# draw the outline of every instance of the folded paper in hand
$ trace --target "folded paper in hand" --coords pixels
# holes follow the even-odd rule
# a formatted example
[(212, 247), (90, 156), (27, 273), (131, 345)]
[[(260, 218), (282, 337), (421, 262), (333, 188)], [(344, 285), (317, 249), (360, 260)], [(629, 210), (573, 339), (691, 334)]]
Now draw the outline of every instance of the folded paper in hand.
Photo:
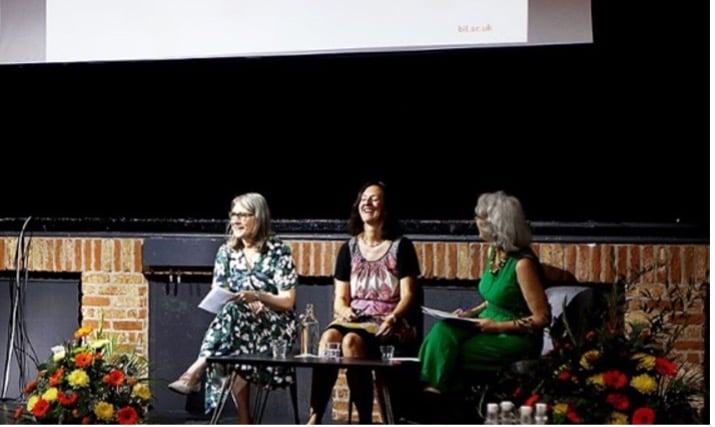
[(202, 309), (211, 313), (217, 313), (223, 306), (226, 302), (236, 295), (235, 293), (228, 290), (224, 288), (218, 286), (214, 286), (199, 304), (198, 307)]
[(423, 306), (420, 307), (423, 313), (439, 319), (449, 319), (465, 321), (476, 323), (479, 321), (477, 318), (467, 317), (459, 317), (453, 313)]

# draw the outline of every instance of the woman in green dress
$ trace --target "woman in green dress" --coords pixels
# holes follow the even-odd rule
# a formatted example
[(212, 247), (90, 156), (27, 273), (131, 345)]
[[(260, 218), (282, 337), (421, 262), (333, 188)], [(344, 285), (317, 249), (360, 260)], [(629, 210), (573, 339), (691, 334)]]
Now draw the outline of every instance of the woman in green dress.
[[(198, 358), (177, 380), (168, 385), (170, 389), (179, 393), (186, 394), (200, 391), (202, 378), (207, 369), (206, 358), (212, 356), (261, 353), (267, 352), (272, 341), (280, 338), (287, 340), (289, 349), (296, 337), (296, 323), (294, 310), (295, 292), (298, 276), (290, 248), (272, 233), (270, 212), (265, 198), (257, 193), (247, 193), (232, 200), (227, 240), (218, 250), (215, 262), (212, 285), (228, 289), (236, 294), (220, 310), (209, 326), (201, 345)], [(235, 382), (232, 391), (241, 424), (253, 423), (250, 416), (248, 382), (258, 382), (275, 387), (288, 385), (294, 381), (293, 370), (279, 367), (258, 367), (243, 365), (238, 367), (239, 378)], [(205, 399), (207, 412), (217, 405), (220, 392), (220, 373), (212, 369), (207, 372), (207, 378)]]
[(420, 349), (421, 377), (427, 392), (441, 393), (459, 388), (460, 371), (495, 371), (509, 363), (539, 353), (542, 347), (543, 329), (550, 321), (550, 312), (543, 285), (541, 265), (530, 247), (531, 233), (519, 200), (500, 191), (482, 194), (479, 198), (475, 210), (475, 219), (481, 239), (489, 245), (488, 264), (477, 287), (485, 302), (467, 310), (458, 310), (454, 313), (461, 317), (474, 317), (476, 321), (443, 320), (436, 323), (425, 338)]

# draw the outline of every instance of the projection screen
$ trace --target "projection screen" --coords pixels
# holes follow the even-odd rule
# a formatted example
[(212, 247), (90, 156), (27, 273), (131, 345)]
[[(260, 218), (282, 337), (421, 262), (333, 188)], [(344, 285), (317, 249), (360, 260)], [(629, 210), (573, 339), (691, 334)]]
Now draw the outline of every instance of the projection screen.
[(360, 52), (381, 52), (555, 44), (592, 43), (591, 0), (235, 0), (0, 0), (0, 63), (120, 61), (195, 58), (306, 55)]

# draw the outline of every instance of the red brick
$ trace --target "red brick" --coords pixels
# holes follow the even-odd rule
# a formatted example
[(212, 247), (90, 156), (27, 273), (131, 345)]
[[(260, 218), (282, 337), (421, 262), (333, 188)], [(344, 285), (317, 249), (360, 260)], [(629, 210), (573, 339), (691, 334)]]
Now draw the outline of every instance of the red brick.
[(143, 270), (143, 240), (134, 240), (133, 243), (132, 259), (133, 261), (133, 270), (131, 271), (138, 272), (142, 272)]
[(445, 262), (446, 250), (444, 242), (435, 242), (434, 245), (434, 252), (433, 265), (434, 277), (441, 278), (445, 277)]
[(673, 349), (680, 350), (704, 350), (704, 342), (702, 341), (680, 340), (682, 341), (676, 341), (673, 345)]
[(92, 239), (91, 244), (92, 242), (92, 271), (102, 271), (102, 241), (97, 239)]
[(657, 267), (654, 250), (654, 247), (650, 245), (641, 246), (642, 250), (642, 255), (643, 263), (642, 268), (645, 273), (641, 280), (646, 282), (651, 283), (655, 282), (655, 271)]
[(0, 270), (8, 270), (7, 266), (6, 257), (6, 239), (4, 238), (0, 238)]
[(51, 249), (51, 254), (48, 267), (49, 267), (48, 271), (71, 271), (71, 265), (67, 265), (70, 261), (68, 257), (64, 256), (63, 245), (62, 239), (54, 239), (50, 245)]
[(616, 263), (615, 247), (609, 244), (601, 245), (601, 252), (603, 263), (603, 270), (601, 276), (601, 281), (605, 283), (612, 283), (616, 280), (616, 276), (614, 270)]
[(576, 275), (577, 255), (577, 247), (574, 245), (568, 245), (564, 251), (564, 263), (565, 269), (570, 275), (574, 280)]
[(589, 280), (591, 267), (590, 256), (591, 248), (587, 245), (577, 245), (577, 255), (576, 270), (575, 274), (576, 278), (579, 282), (585, 282)]
[(682, 266), (682, 247), (674, 245), (670, 247), (670, 251), (668, 263), (668, 279), (670, 283), (679, 284), (683, 282), (681, 264)]
[(303, 241), (300, 244), (300, 249), (299, 253), (301, 257), (295, 261), (297, 262), (298, 273), (305, 276), (310, 276), (310, 243)]
[(591, 282), (599, 282), (603, 280), (601, 278), (602, 268), (601, 247), (598, 245), (590, 245), (590, 257), (591, 261), (590, 263), (591, 269), (589, 277)]
[(684, 247), (683, 254), (683, 274), (684, 282), (689, 282), (694, 280), (695, 272), (695, 247), (690, 245)]
[(469, 273), (472, 261), (472, 259), (470, 256), (470, 249), (468, 243), (461, 242), (457, 244), (457, 249), (458, 253), (457, 257), (458, 261), (457, 268), (457, 279), (469, 279)]
[(112, 325), (113, 329), (117, 330), (126, 331), (140, 331), (143, 327), (143, 323), (139, 321), (117, 320), (113, 320)]
[(639, 245), (631, 245), (627, 247), (629, 252), (628, 261), (628, 267), (626, 277), (628, 281), (633, 281), (642, 282), (642, 277), (639, 277), (641, 268), (641, 251)]
[(318, 241), (312, 243), (312, 269), (313, 275), (320, 276), (325, 274), (322, 267), (322, 242)]
[(110, 305), (110, 298), (106, 297), (88, 296), (82, 296), (82, 306), (86, 306), (105, 307)]
[(699, 283), (708, 280), (709, 264), (709, 247), (705, 246), (696, 246), (695, 249), (695, 255), (694, 276), (693, 278), (694, 282)]
[(430, 242), (424, 242), (424, 257), (422, 265), (422, 273), (423, 277), (428, 278), (432, 278), (435, 276), (434, 263), (434, 243)]
[(453, 279), (457, 277), (458, 263), (458, 251), (457, 244), (451, 242), (446, 244), (446, 260), (445, 264), (446, 272), (445, 277), (448, 279)]
[(77, 239), (73, 239), (72, 243), (73, 249), (73, 271), (82, 271), (83, 267), (82, 260), (82, 244), (81, 240)]
[(86, 239), (81, 239), (82, 253), (82, 262), (81, 271), (92, 271), (92, 244), (90, 240)]

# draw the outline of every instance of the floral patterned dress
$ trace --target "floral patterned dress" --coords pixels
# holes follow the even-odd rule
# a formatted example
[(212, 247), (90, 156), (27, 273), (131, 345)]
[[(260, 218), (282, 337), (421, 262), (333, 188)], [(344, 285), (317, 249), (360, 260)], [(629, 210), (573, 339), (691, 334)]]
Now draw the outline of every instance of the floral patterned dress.
[[(262, 305), (257, 310), (244, 303), (232, 301), (223, 306), (209, 326), (202, 343), (199, 354), (200, 357), (265, 353), (270, 350), (270, 343), (277, 338), (287, 339), (289, 349), (296, 338), (296, 317), (294, 311), (275, 311)], [(215, 261), (212, 286), (219, 286), (235, 292), (248, 290), (268, 292), (276, 294), (281, 290), (289, 290), (297, 285), (298, 276), (291, 253), (290, 247), (274, 236), (269, 239), (251, 269), (242, 250), (235, 250), (224, 244), (218, 250)], [(237, 367), (238, 373), (250, 382), (266, 384), (272, 388), (285, 386), (294, 382), (294, 369), (288, 368), (241, 365)], [(208, 369), (205, 399), (205, 406), (207, 413), (218, 404), (222, 379), (225, 377), (219, 368)]]

